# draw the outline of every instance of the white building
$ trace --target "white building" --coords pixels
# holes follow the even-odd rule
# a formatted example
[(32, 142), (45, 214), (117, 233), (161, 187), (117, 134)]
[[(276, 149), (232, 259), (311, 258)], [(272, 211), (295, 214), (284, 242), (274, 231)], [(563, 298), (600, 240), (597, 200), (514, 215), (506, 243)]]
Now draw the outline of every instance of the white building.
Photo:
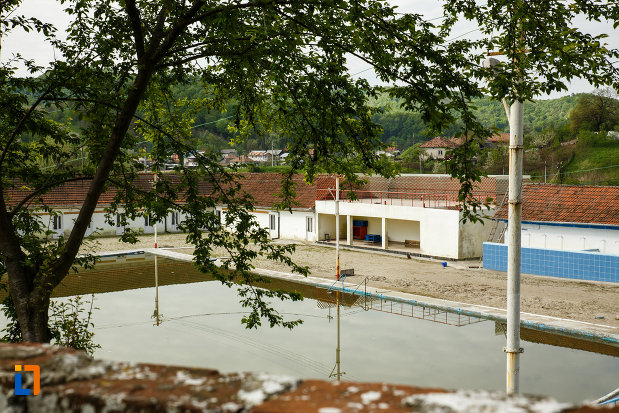
[[(283, 200), (278, 196), (281, 189), (281, 174), (263, 174), (248, 173), (240, 174), (243, 190), (254, 198), (255, 209), (252, 213), (262, 227), (269, 228), (271, 237), (275, 239), (279, 238), (304, 241), (316, 241), (314, 215), (315, 186), (306, 185), (302, 175), (296, 175), (293, 179), (296, 184), (297, 197), (295, 206), (292, 210), (278, 211), (274, 207)], [(148, 214), (132, 220), (128, 219), (123, 222), (124, 217), (120, 213), (112, 218), (113, 224), (106, 222), (106, 209), (113, 201), (115, 193), (114, 189), (110, 189), (101, 195), (98, 205), (93, 214), (86, 236), (92, 235), (107, 236), (121, 235), (128, 228), (147, 234), (153, 233), (156, 225), (158, 233), (172, 233), (180, 231), (179, 224), (186, 218), (182, 211), (171, 212), (157, 223)], [(53, 189), (41, 197), (45, 205), (54, 209), (54, 214), (46, 213), (39, 214), (46, 228), (54, 232), (56, 237), (69, 235), (88, 190), (89, 181), (75, 181)], [(9, 205), (15, 205), (30, 192), (19, 189), (12, 189), (6, 192)], [(146, 190), (153, 186), (153, 174), (140, 174), (133, 185)], [(223, 221), (227, 209), (225, 205), (219, 205), (214, 209)], [(174, 179), (174, 174), (160, 175), (160, 179)], [(182, 200), (177, 201), (182, 204)]]
[(262, 150), (258, 150), (254, 151), (251, 151), (248, 155), (248, 156), (252, 161), (257, 162), (270, 162), (271, 160), (272, 155), (271, 155), (270, 151)]
[[(316, 211), (318, 238), (322, 240), (334, 239), (338, 232), (342, 242), (350, 245), (367, 245), (368, 241), (381, 240), (376, 245), (384, 249), (396, 244), (399, 249), (408, 250), (429, 256), (456, 259), (479, 257), (482, 251), (483, 244), (491, 225), (478, 223), (461, 223), (462, 213), (457, 206), (458, 182), (447, 175), (402, 175), (392, 179), (386, 179), (379, 177), (368, 177), (368, 182), (363, 188), (354, 190), (355, 199), (348, 199), (349, 192), (341, 189), (339, 208), (340, 226), (336, 229), (335, 210), (335, 184), (333, 178), (318, 183)], [(507, 180), (503, 177), (489, 177), (483, 179), (475, 195), (480, 199), (501, 197), (507, 186)], [(366, 229), (355, 229), (355, 220), (367, 225)], [(490, 216), (495, 212), (491, 210), (486, 213)], [(347, 188), (344, 183), (341, 188)]]
[[(524, 184), (522, 194), (523, 203), (522, 218), (522, 247), (572, 251), (588, 251), (619, 255), (619, 187), (539, 184)], [(507, 221), (507, 207), (503, 207), (497, 213), (495, 218)]]
[[(268, 228), (272, 239), (282, 239), (315, 242), (317, 238), (314, 205), (316, 193), (314, 185), (307, 185), (302, 174), (293, 175), (293, 181), (296, 185), (295, 189), (296, 195), (294, 207), (289, 210), (277, 210), (276, 206), (283, 200), (280, 196), (282, 175), (278, 173), (243, 173), (241, 183), (243, 191), (252, 196), (254, 207), (252, 213), (261, 227)], [(225, 205), (218, 205), (217, 209), (223, 220), (227, 209)]]
[[(335, 228), (335, 178), (330, 176), (318, 176), (313, 184), (307, 185), (302, 174), (293, 176), (296, 194), (294, 208), (279, 210), (282, 175), (277, 173), (239, 173), (242, 190), (252, 196), (254, 207), (252, 213), (261, 227), (269, 229), (271, 238), (314, 242), (335, 239), (338, 232), (343, 244), (385, 248), (395, 248), (428, 256), (455, 259), (479, 257), (490, 225), (461, 223), (462, 214), (457, 205), (459, 182), (446, 175), (404, 175), (396, 178), (368, 177), (365, 186), (353, 190), (356, 200), (349, 199), (345, 181), (341, 185), (340, 228)], [(186, 218), (181, 211), (171, 212), (157, 224), (147, 215), (123, 223), (123, 215), (117, 215), (111, 224), (105, 222), (105, 209), (114, 199), (114, 190), (110, 189), (102, 195), (94, 214), (87, 235), (97, 231), (99, 235), (120, 235), (128, 227), (143, 233), (152, 233), (156, 224), (158, 233), (179, 232), (179, 224)], [(80, 181), (69, 183), (44, 195), (44, 202), (58, 212), (55, 216), (42, 214), (49, 224), (49, 228), (59, 234), (69, 235), (87, 191), (89, 182)], [(502, 197), (508, 182), (502, 177), (483, 178), (475, 195), (480, 199)], [(152, 188), (152, 174), (140, 174), (134, 185), (146, 189)], [(217, 205), (214, 211), (224, 223), (227, 205)], [(362, 221), (365, 226), (363, 237), (355, 230), (355, 221)], [(16, 190), (10, 196), (15, 203), (19, 202), (20, 193)], [(160, 179), (175, 179), (176, 173), (163, 174)], [(208, 194), (209, 188), (200, 188)], [(367, 241), (364, 235), (373, 235)]]

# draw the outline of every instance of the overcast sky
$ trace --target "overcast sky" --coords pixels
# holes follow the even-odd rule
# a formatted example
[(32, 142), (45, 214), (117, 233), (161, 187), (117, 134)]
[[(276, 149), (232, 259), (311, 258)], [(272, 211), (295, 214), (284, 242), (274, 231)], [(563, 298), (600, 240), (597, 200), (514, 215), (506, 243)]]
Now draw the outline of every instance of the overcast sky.
[[(42, 65), (54, 59), (54, 50), (50, 45), (45, 43), (43, 37), (32, 33), (26, 33), (22, 31), (16, 31), (2, 39), (2, 54), (1, 59), (4, 63), (15, 53), (20, 53), (24, 57), (31, 59)], [(28, 16), (35, 16), (42, 20), (53, 24), (60, 29), (60, 34), (68, 19), (57, 0), (23, 0), (23, 4), (16, 13)], [(424, 0), (391, 0), (392, 4), (396, 5), (401, 12), (413, 12), (421, 14), (430, 19), (440, 18), (442, 14), (441, 7), (441, 2)], [(605, 40), (611, 48), (619, 48), (619, 32), (613, 29), (611, 23), (587, 22), (584, 18), (577, 21), (578, 27), (592, 34), (606, 33), (609, 37)], [(350, 72), (366, 78), (374, 85), (377, 81), (369, 65), (353, 57), (349, 61)], [(539, 96), (539, 98), (550, 98), (582, 92), (591, 92), (594, 88), (583, 80), (575, 80), (568, 87), (569, 91), (546, 96)], [(480, 34), (474, 23), (464, 22), (456, 27), (453, 37), (461, 36), (465, 38), (476, 39)]]

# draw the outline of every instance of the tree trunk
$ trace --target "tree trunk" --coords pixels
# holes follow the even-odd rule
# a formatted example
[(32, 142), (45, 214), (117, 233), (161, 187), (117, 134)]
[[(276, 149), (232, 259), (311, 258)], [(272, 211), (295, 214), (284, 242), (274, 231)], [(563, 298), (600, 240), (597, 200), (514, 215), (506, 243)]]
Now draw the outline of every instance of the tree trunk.
[(50, 292), (46, 292), (47, 289), (36, 288), (30, 283), (21, 283), (11, 282), (11, 280), (20, 279), (18, 280), (32, 279), (31, 275), (23, 269), (18, 270), (21, 274), (15, 274), (15, 270), (8, 269), (9, 280), (11, 285), (10, 292), (15, 308), (22, 335), (22, 340), (28, 342), (49, 342), (51, 338), (48, 325), (48, 315), (50, 300)]

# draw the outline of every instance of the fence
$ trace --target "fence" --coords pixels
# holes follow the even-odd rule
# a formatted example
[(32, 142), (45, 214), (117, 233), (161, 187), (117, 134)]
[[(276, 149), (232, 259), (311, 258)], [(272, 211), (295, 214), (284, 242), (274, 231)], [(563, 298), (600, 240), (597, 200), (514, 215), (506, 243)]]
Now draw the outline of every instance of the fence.
[[(590, 252), (554, 250), (522, 247), (521, 264), (521, 273), (593, 281), (619, 282), (619, 255), (602, 254)], [(483, 246), (483, 268), (501, 271), (507, 271), (507, 245), (485, 242)]]
[[(339, 198), (343, 202), (356, 202), (374, 204), (389, 205), (408, 206), (428, 208), (458, 208), (458, 193), (429, 193), (407, 192), (379, 191), (357, 190), (340, 190)], [(316, 189), (316, 200), (335, 200), (336, 191), (333, 189)], [(478, 193), (475, 194), (477, 199), (481, 202), (485, 202), (486, 198), (493, 198), (495, 195), (491, 193)]]

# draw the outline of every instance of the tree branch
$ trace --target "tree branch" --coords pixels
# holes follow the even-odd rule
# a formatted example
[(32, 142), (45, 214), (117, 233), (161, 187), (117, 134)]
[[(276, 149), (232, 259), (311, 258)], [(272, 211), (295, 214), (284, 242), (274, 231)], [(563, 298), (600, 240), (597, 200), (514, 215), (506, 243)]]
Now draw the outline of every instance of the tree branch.
[(138, 61), (139, 65), (144, 63), (144, 39), (140, 15), (135, 3), (135, 0), (125, 0), (125, 6), (127, 14), (131, 23)]

